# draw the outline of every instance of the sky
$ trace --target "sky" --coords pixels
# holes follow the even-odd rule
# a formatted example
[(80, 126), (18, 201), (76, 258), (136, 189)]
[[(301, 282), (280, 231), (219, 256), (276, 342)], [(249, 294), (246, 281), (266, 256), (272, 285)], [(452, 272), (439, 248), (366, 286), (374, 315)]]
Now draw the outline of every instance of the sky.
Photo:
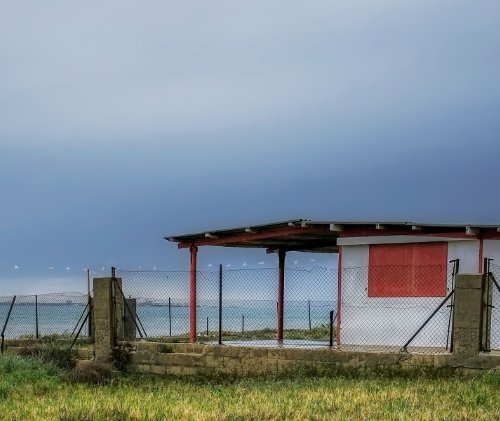
[[(351, 1), (132, 1), (0, 1), (0, 295), (86, 290), (85, 268), (91, 268), (92, 276), (108, 275), (111, 265), (126, 269), (188, 269), (188, 253), (163, 240), (164, 236), (292, 219), (500, 223), (500, 117), (500, 2), (487, 0)], [(206, 248), (199, 252), (199, 267), (209, 269), (221, 263), (233, 267), (275, 267), (277, 258), (262, 251)], [(296, 254), (288, 259), (289, 264), (306, 267), (335, 265), (336, 256)]]

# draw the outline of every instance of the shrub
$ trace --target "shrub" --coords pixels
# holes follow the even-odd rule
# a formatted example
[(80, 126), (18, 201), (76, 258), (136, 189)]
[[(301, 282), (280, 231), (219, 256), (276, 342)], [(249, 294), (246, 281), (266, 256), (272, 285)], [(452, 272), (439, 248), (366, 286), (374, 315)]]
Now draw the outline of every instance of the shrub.
[(67, 373), (67, 378), (70, 382), (75, 383), (79, 383), (92, 384), (94, 385), (107, 383), (111, 378), (112, 373), (110, 368), (99, 363), (87, 360), (82, 361), (78, 361), (75, 367)]
[(126, 373), (129, 359), (129, 351), (127, 347), (116, 346), (113, 350), (112, 356), (113, 360), (113, 364), (115, 368), (119, 371)]
[(69, 349), (67, 346), (62, 346), (54, 342), (49, 342), (47, 343), (40, 344), (33, 346), (20, 348), (17, 352), (18, 356), (33, 358), (38, 358), (44, 362), (53, 364), (59, 368), (64, 369), (70, 369), (75, 366), (76, 358), (76, 353), (73, 349)]
[(64, 347), (59, 346), (53, 343), (48, 344), (40, 347), (39, 350), (39, 358), (46, 362), (50, 362), (54, 364), (58, 367), (62, 369), (71, 369), (75, 367), (76, 361), (76, 354), (75, 350)]

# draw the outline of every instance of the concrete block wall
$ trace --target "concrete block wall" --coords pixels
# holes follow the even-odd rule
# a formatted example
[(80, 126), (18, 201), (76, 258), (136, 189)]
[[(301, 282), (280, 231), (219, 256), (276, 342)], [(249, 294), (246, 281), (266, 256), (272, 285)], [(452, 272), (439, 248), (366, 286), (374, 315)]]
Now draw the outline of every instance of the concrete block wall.
[(483, 370), (500, 370), (500, 356), (484, 355), (476, 355), (463, 360), (452, 354), (418, 354), (362, 352), (344, 352), (328, 349), (316, 350), (276, 348), (260, 348), (191, 344), (166, 344), (141, 341), (137, 342), (120, 342), (120, 345), (132, 350), (129, 355), (129, 372), (182, 376), (226, 374), (242, 376), (285, 373), (300, 370), (314, 370), (314, 373), (331, 373), (340, 370), (351, 370), (368, 371), (376, 369), (389, 369), (404, 370), (418, 367), (439, 368), (449, 367), (460, 370), (478, 371)]

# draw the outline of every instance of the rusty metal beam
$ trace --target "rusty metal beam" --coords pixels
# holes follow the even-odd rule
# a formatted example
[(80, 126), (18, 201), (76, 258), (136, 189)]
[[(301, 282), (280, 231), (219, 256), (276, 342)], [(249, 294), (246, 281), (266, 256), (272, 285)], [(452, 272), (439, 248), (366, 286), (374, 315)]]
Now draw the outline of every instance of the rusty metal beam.
[(233, 243), (242, 243), (242, 242), (281, 237), (312, 233), (322, 233), (329, 232), (328, 227), (318, 226), (312, 226), (300, 227), (296, 226), (294, 227), (288, 227), (280, 229), (274, 229), (266, 232), (250, 233), (239, 233), (235, 235), (225, 236), (227, 237), (221, 236), (217, 238), (204, 238), (193, 240), (189, 242), (182, 242), (178, 244), (178, 249), (189, 248), (193, 246), (203, 246), (207, 245), (216, 246), (230, 245)]

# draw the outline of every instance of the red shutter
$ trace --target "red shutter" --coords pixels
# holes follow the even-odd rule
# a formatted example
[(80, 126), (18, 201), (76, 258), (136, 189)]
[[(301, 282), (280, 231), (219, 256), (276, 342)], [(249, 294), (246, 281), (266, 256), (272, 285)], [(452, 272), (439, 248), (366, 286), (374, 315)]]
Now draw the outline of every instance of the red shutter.
[(446, 295), (447, 267), (447, 243), (415, 243), (411, 244), (399, 244), (369, 245), (369, 254), (368, 297), (433, 297)]

